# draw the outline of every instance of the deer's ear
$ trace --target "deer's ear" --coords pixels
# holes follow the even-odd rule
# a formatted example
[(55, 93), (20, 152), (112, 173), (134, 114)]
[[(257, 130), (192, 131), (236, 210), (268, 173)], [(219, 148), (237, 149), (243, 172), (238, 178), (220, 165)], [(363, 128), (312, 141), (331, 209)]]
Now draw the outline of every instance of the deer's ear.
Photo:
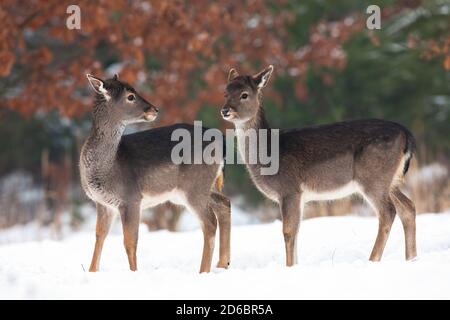
[(100, 94), (103, 94), (103, 91), (107, 89), (104, 88), (104, 81), (102, 80), (101, 79), (89, 74), (86, 74), (87, 79), (88, 79), (91, 86), (94, 90), (96, 92)]
[(96, 93), (104, 95), (108, 100), (109, 95), (105, 87), (104, 86), (104, 81), (99, 78), (96, 77), (89, 74), (85, 75), (88, 79), (91, 86)]
[(230, 69), (228, 77), (228, 80), (229, 82), (233, 80), (240, 75), (238, 73), (233, 67), (232, 69)]
[(274, 69), (272, 65), (271, 65), (265, 69), (257, 74), (253, 76), (253, 80), (254, 80), (258, 88), (260, 88), (260, 89), (266, 86)]

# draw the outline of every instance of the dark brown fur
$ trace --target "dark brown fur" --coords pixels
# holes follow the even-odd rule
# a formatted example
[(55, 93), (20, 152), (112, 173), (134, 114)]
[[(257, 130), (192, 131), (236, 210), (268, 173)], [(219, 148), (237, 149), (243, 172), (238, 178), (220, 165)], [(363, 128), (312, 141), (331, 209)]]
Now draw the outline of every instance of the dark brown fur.
[[(82, 185), (86, 193), (97, 205), (97, 220), (96, 243), (90, 271), (98, 271), (103, 243), (116, 211), (120, 213), (123, 226), (124, 243), (131, 271), (137, 269), (136, 253), (140, 215), (142, 209), (168, 201), (183, 205), (196, 214), (200, 220), (204, 236), (204, 246), (200, 272), (210, 272), (217, 221), (220, 229), (220, 256), (218, 266), (226, 268), (229, 264), (230, 208), (228, 199), (224, 196), (212, 191), (214, 183), (221, 174), (221, 164), (174, 164), (171, 159), (172, 148), (177, 142), (171, 141), (171, 135), (174, 130), (182, 128), (188, 130), (193, 136), (193, 126), (188, 124), (179, 124), (144, 131), (122, 136), (126, 124), (143, 120), (152, 121), (156, 115), (157, 109), (137, 94), (132, 87), (116, 78), (104, 81), (94, 77), (88, 77), (97, 94), (97, 98), (93, 113), (93, 126), (91, 132), (82, 149), (80, 157), (80, 169)], [(133, 101), (125, 101), (130, 94), (136, 95)]]
[[(376, 261), (380, 259), (397, 209), (401, 212), (400, 216), (405, 229), (406, 251), (406, 259), (413, 259), (416, 255), (415, 232), (415, 209), (413, 203), (397, 188), (407, 170), (415, 147), (414, 138), (408, 130), (399, 124), (384, 120), (370, 119), (349, 121), (298, 129), (281, 129), (279, 137), (279, 172), (274, 175), (260, 175), (260, 164), (247, 164), (248, 171), (259, 190), (280, 205), (286, 248), (286, 261), (288, 266), (295, 264), (295, 246), (303, 204), (312, 200), (332, 200), (356, 192), (361, 194), (376, 212), (379, 218), (379, 232), (370, 259)], [(233, 122), (237, 128), (245, 130), (252, 129), (271, 129), (265, 117), (261, 102), (261, 90), (266, 85), (272, 71), (271, 66), (254, 76), (239, 76), (234, 70), (230, 72), (229, 81), (226, 91), (226, 102), (222, 110), (222, 114), (226, 120)], [(244, 149), (248, 152), (248, 140)]]

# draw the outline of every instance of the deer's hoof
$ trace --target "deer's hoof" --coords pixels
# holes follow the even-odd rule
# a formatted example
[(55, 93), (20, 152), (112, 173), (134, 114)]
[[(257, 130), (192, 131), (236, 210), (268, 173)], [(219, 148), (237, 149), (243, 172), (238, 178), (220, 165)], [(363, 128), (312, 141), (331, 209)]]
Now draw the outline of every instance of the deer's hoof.
[(230, 262), (222, 262), (220, 260), (217, 264), (217, 268), (219, 268), (228, 269), (228, 268), (230, 264)]

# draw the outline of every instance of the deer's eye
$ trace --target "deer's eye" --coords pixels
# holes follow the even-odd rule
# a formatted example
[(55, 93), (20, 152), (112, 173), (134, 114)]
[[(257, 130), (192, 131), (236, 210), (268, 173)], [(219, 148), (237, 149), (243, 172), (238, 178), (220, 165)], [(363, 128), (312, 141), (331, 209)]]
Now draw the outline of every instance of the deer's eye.
[(248, 98), (248, 94), (246, 93), (244, 93), (241, 95), (241, 99), (245, 100), (246, 99)]
[(135, 95), (133, 94), (131, 94), (127, 96), (127, 100), (131, 102), (135, 100)]

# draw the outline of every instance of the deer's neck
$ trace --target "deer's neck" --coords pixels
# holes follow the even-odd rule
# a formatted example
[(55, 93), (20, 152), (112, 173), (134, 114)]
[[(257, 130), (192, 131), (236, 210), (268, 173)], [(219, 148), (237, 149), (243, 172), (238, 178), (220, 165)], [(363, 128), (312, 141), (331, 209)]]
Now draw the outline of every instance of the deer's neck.
[(82, 164), (88, 172), (94, 173), (105, 173), (111, 169), (115, 161), (122, 134), (125, 129), (125, 125), (121, 122), (107, 117), (106, 114), (101, 114), (102, 112), (97, 111), (94, 115), (93, 125), (90, 133), (83, 147), (82, 154)]
[(239, 128), (248, 129), (254, 129), (258, 130), (261, 129), (265, 129), (269, 131), (271, 130), (270, 126), (267, 120), (266, 119), (264, 110), (261, 105), (260, 107), (256, 115), (256, 116), (251, 119), (250, 120), (238, 125)]
[[(255, 157), (258, 159), (258, 151), (263, 142), (270, 150), (271, 140), (271, 129), (264, 113), (264, 109), (260, 107), (255, 117), (243, 123), (236, 124), (236, 129), (238, 147), (241, 157), (249, 168), (254, 168), (258, 167), (258, 164), (252, 163), (251, 159)], [(264, 130), (266, 134), (262, 134)], [(252, 154), (256, 151), (256, 155)]]

